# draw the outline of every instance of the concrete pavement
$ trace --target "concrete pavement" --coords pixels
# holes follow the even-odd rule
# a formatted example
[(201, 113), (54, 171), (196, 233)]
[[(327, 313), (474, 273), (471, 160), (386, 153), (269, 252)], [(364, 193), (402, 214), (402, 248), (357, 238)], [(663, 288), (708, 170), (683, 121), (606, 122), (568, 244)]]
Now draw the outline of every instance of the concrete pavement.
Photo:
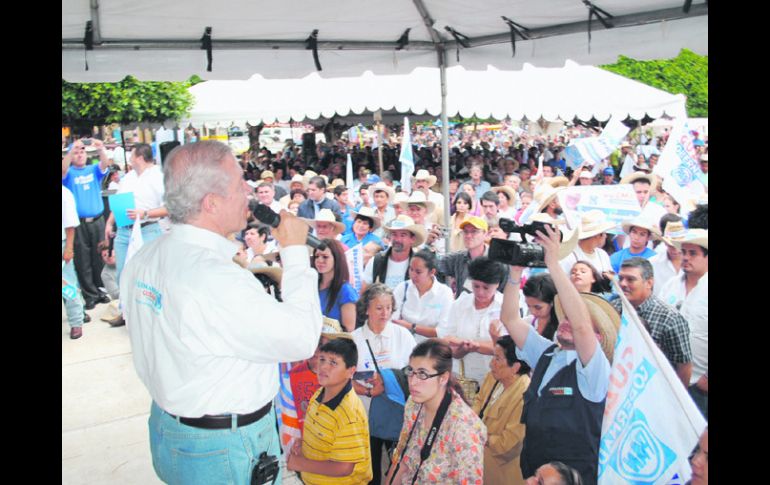
[[(152, 467), (147, 426), (151, 401), (150, 396), (134, 370), (128, 333), (126, 327), (113, 328), (99, 319), (108, 309), (108, 305), (100, 304), (88, 312), (92, 321), (83, 325), (83, 337), (71, 341), (65, 312), (62, 306), (62, 484), (75, 485), (108, 484), (112, 485), (161, 484)], [(292, 473), (284, 471), (283, 485), (293, 485), (302, 483)]]

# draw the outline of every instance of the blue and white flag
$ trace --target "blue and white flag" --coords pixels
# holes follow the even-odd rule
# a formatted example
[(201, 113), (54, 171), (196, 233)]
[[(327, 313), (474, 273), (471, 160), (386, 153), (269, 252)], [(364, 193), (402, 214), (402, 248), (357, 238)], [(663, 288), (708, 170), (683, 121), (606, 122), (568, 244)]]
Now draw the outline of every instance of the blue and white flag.
[(688, 126), (687, 120), (683, 120), (676, 123), (660, 156), (658, 162), (654, 168), (653, 173), (664, 178), (662, 188), (669, 193), (685, 208), (687, 201), (695, 201), (706, 192), (705, 175), (700, 168), (700, 156), (695, 148), (693, 136)]
[(593, 165), (610, 156), (613, 151), (618, 147), (630, 129), (614, 118), (611, 118), (603, 130), (600, 136), (587, 137), (574, 139), (570, 143), (565, 149), (565, 159), (569, 165), (574, 169), (586, 162)]
[(614, 287), (622, 300), (623, 312), (619, 334), (615, 349), (603, 421), (599, 455), (598, 485), (625, 484), (643, 484), (658, 485), (684, 483), (692, 476), (688, 458), (706, 426), (706, 422), (668, 361), (641, 323), (637, 314), (615, 280)]
[(411, 136), (408, 118), (404, 117), (404, 130), (402, 138), (401, 151), (399, 157), (399, 161), (401, 164), (401, 186), (403, 191), (407, 194), (411, 194), (411, 180), (414, 170), (414, 160), (411, 141)]

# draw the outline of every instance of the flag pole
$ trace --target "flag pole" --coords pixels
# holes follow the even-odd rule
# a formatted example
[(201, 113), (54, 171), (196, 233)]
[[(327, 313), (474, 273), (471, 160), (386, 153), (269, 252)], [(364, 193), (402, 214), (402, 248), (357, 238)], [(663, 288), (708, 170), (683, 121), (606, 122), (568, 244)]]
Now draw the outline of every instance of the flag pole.
[[(442, 135), (441, 139), (442, 167), (442, 191), (444, 203), (443, 226), (447, 228), (451, 235), (450, 220), (449, 180), (449, 162), (448, 133), (449, 129), (446, 103), (447, 89), (445, 60), (446, 56), (446, 50), (440, 48), (439, 56), (441, 87), (441, 109)], [(446, 237), (445, 242), (446, 254), (450, 254), (450, 237)]]

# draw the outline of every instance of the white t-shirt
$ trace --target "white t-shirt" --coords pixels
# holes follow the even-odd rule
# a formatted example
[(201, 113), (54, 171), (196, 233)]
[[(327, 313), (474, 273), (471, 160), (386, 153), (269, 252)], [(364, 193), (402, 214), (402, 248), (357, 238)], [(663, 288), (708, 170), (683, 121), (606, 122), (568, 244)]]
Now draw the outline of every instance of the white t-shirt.
[[(673, 277), (683, 274), (681, 270), (677, 273), (665, 250), (663, 253), (658, 253), (650, 258), (649, 261), (653, 268), (654, 283), (653, 290), (653, 294), (656, 296), (661, 297), (661, 291), (664, 285)], [(665, 247), (664, 242), (659, 245)]]
[(601, 248), (595, 248), (593, 255), (586, 254), (578, 244), (573, 251), (566, 257), (560, 261), (560, 264), (569, 277), (572, 268), (577, 261), (582, 260), (588, 261), (590, 263), (601, 273), (608, 271), (613, 271), (609, 255)]
[[(407, 321), (421, 326), (436, 327), (441, 324), (447, 324), (451, 307), (454, 302), (453, 292), (450, 287), (437, 281), (434, 276), (434, 283), (430, 290), (420, 297), (417, 286), (409, 280), (401, 282), (394, 290), (394, 295), (396, 302), (396, 307), (393, 312), (394, 318), (407, 320)], [(416, 333), (415, 340), (419, 343), (427, 339), (427, 338)], [(406, 291), (406, 300), (403, 298)]]
[[(408, 258), (400, 262), (395, 262), (389, 258), (387, 262), (387, 272), (384, 284), (391, 289), (395, 289), (398, 284), (404, 281), (404, 278), (408, 269), (409, 260)], [(368, 262), (364, 269), (364, 282), (368, 285), (373, 285), (373, 270), (374, 256)]]
[(118, 193), (123, 193), (132, 192), (134, 196), (135, 209), (148, 210), (154, 209), (164, 205), (163, 198), (164, 193), (163, 174), (161, 168), (157, 165), (152, 165), (144, 170), (140, 177), (134, 169), (125, 175), (120, 182)]
[(76, 204), (73, 193), (66, 187), (62, 184), (62, 241), (66, 240), (66, 235), (65, 228), (76, 227), (80, 225), (79, 219), (76, 208)]
[[(453, 304), (450, 310), (450, 315), (446, 325), (438, 325), (437, 330), (438, 338), (444, 338), (449, 336), (478, 341), (492, 341), (489, 332), (489, 325), (492, 320), (499, 319), (503, 296), (500, 292), (496, 292), (492, 304), (486, 308), (478, 310), (474, 307), (474, 295), (470, 293), (463, 293)], [(492, 356), (473, 352), (468, 354), (464, 358), (465, 378), (477, 380), (480, 384), (489, 370), (489, 366)], [(459, 375), (460, 371), (459, 359), (453, 359), (453, 372)]]

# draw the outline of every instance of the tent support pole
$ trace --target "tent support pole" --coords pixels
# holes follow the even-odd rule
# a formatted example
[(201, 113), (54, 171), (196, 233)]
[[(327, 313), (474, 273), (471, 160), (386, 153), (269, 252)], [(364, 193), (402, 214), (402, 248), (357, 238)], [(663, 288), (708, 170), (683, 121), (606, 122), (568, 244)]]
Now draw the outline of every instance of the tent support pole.
[(381, 121), (377, 121), (378, 150), (379, 174), (381, 178), (384, 170), (383, 163), (383, 142), (384, 144), (383, 135), (383, 129)]
[(442, 169), (442, 190), (444, 202), (443, 226), (447, 228), (447, 237), (445, 238), (446, 250), (446, 254), (449, 254), (450, 250), (451, 231), (450, 222), (449, 177), (450, 173), (449, 164), (448, 131), (449, 131), (446, 101), (447, 93), (446, 70), (445, 60), (446, 52), (444, 49), (439, 49), (439, 56), (441, 87), (441, 110), (442, 135), (441, 139)]

